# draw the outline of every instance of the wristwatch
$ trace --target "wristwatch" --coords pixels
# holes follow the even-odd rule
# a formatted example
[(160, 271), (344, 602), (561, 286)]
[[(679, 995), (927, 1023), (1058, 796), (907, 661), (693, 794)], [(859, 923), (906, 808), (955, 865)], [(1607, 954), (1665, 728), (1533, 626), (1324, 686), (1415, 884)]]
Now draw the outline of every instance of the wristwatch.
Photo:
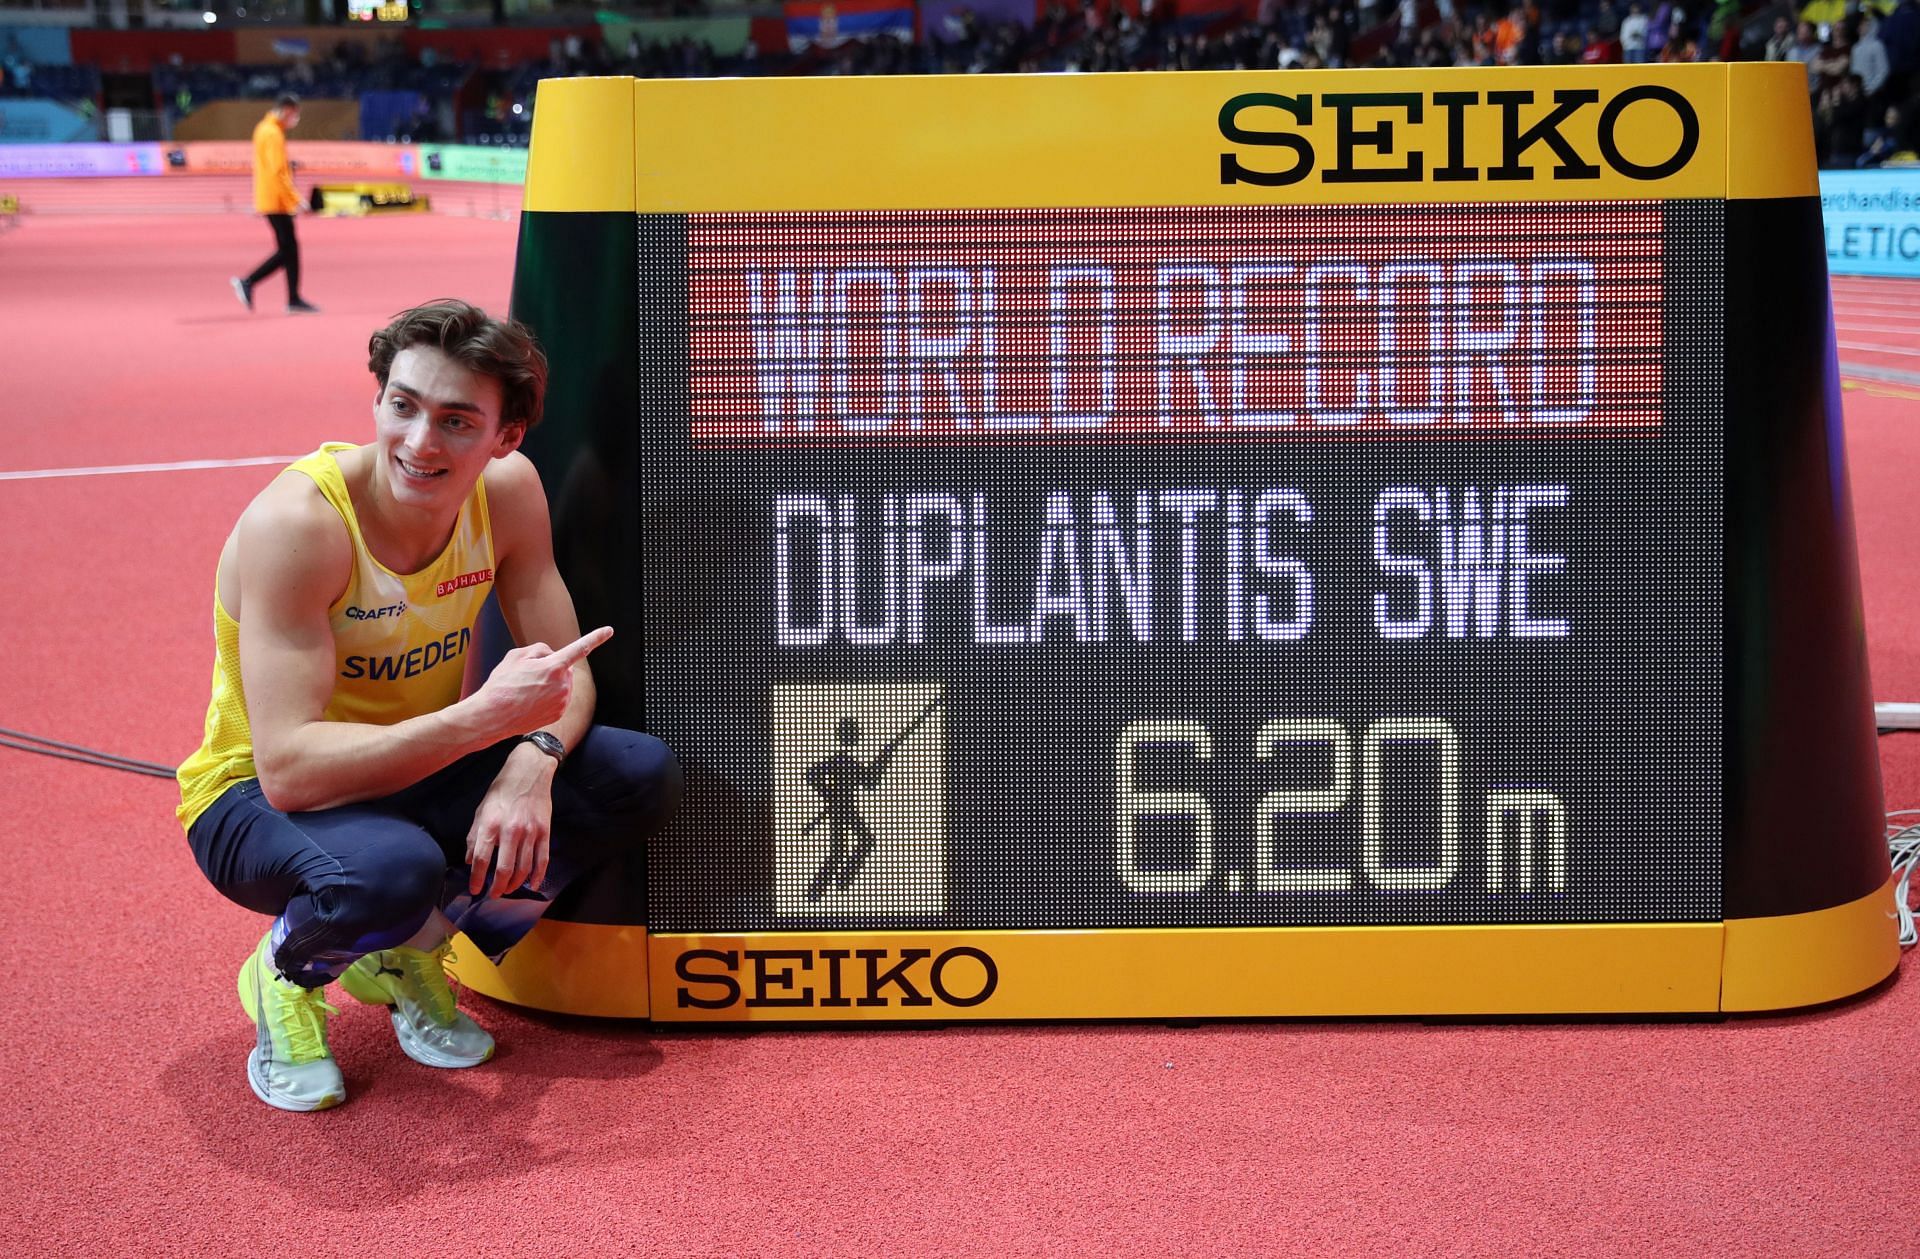
[(563, 762), (567, 754), (566, 746), (554, 735), (542, 729), (521, 736), (519, 741), (533, 744), (536, 748), (552, 757), (558, 762)]

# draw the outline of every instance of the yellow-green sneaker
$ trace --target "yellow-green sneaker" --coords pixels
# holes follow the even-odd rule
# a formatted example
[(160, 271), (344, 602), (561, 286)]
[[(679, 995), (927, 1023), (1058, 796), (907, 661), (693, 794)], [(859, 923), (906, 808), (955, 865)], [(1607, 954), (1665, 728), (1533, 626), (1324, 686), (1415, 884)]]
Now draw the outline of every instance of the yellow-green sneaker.
[(268, 1105), (287, 1111), (304, 1112), (330, 1108), (345, 1100), (344, 1080), (327, 1044), (327, 1018), (339, 1012), (325, 1002), (322, 989), (305, 989), (281, 978), (273, 966), (270, 930), (239, 970), (238, 989), (243, 1009), (258, 1028), (258, 1042), (247, 1058), (248, 1082), (257, 1096)]
[(397, 947), (368, 954), (355, 961), (340, 977), (341, 986), (353, 997), (366, 1004), (391, 1006), (390, 1017), (401, 1048), (412, 1059), (428, 1066), (453, 1069), (471, 1067), (487, 1061), (494, 1052), (494, 1039), (455, 1007), (455, 999), (443, 966), (452, 948), (448, 942), (431, 951)]

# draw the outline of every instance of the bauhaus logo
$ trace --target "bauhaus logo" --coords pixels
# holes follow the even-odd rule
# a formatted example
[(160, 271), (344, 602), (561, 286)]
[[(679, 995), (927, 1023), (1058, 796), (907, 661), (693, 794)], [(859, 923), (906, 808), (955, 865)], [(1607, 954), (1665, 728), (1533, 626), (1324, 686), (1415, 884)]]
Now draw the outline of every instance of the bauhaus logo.
[(493, 578), (493, 569), (487, 568), (459, 575), (453, 578), (441, 581), (436, 586), (436, 595), (442, 597), (460, 590), (479, 585), (490, 583)]

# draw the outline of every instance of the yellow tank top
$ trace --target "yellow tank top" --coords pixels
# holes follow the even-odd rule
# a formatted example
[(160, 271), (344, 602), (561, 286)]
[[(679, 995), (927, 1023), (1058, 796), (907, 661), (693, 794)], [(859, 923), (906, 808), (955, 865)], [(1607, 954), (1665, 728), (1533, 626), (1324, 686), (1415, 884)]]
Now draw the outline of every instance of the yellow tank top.
[[(461, 511), (449, 542), (435, 562), (413, 574), (394, 574), (372, 557), (364, 540), (336, 454), (354, 448), (350, 443), (329, 443), (289, 466), (310, 478), (342, 518), (352, 542), (354, 562), (347, 588), (329, 610), (336, 647), (335, 679), (323, 719), (387, 725), (443, 708), (461, 698), (465, 660), (477, 616), (492, 585), (494, 560), (484, 480), (477, 483)], [(176, 771), (182, 795), (177, 815), (186, 828), (231, 785), (256, 776), (238, 652), (239, 627), (220, 603), (217, 579), (214, 604), (216, 659), (202, 745)]]

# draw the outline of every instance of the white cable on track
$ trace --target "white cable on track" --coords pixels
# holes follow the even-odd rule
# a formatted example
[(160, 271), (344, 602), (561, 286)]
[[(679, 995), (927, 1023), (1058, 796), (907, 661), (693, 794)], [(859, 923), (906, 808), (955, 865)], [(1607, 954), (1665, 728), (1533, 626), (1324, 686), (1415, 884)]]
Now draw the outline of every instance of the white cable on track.
[(1910, 947), (1920, 940), (1920, 930), (1916, 926), (1915, 914), (1910, 905), (1910, 895), (1916, 868), (1920, 866), (1920, 822), (1897, 822), (1893, 819), (1920, 815), (1920, 809), (1903, 809), (1888, 813), (1888, 840), (1895, 878), (1894, 891), (1895, 911), (1898, 921), (1898, 942), (1903, 947)]
[(8, 471), (0, 471), (0, 481), (46, 479), (233, 468), (282, 464), (288, 464), (302, 457), (298, 455), (270, 455), (221, 460), (191, 460), (166, 463), (152, 463)]

